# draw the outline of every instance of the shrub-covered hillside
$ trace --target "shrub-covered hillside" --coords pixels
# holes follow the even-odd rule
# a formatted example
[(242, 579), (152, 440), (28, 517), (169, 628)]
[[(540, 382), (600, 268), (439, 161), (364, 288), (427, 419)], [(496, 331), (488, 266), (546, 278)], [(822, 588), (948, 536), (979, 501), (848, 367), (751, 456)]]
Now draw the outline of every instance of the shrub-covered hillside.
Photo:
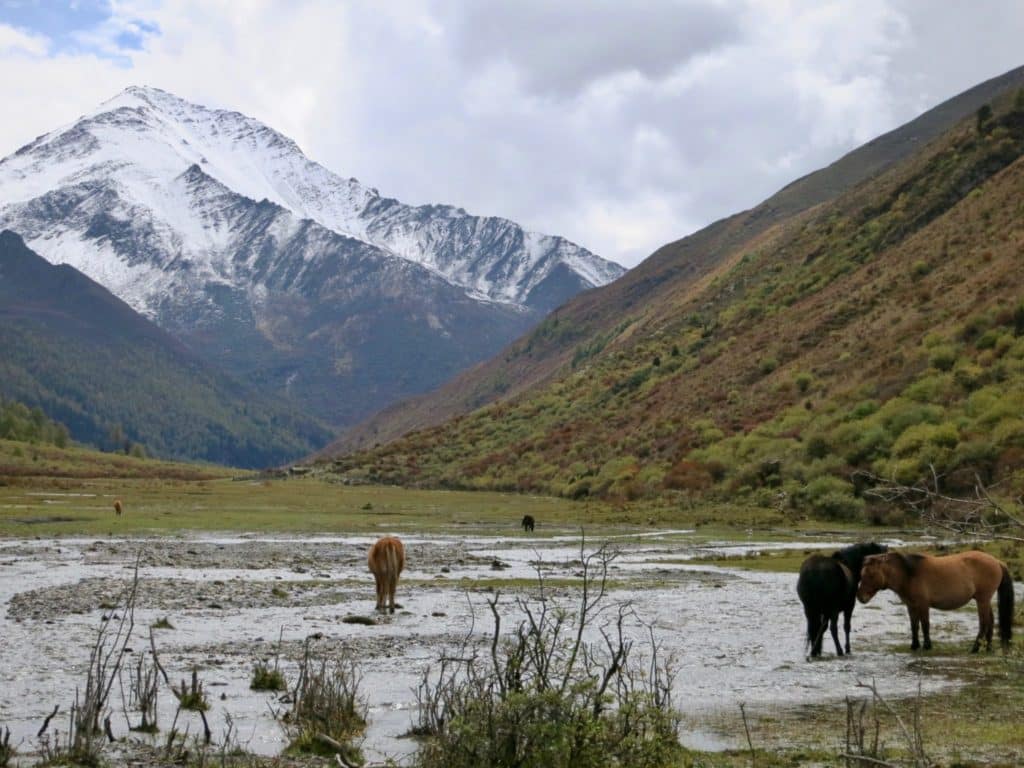
[[(858, 468), (908, 481), (934, 468), (948, 489), (969, 485), (977, 472), (987, 481), (1024, 482), (1024, 161), (1024, 92), (994, 103), (894, 168), (837, 199), (759, 233), (707, 278), (637, 308), (614, 329), (574, 344), (571, 360), (556, 377), (518, 397), (380, 447), (335, 460), (336, 471), (391, 482), (633, 499), (678, 494), (738, 497), (774, 503), (780, 500), (826, 515), (852, 516), (865, 506), (853, 479)], [(555, 314), (533, 336), (551, 341), (576, 339), (575, 329)], [(513, 354), (530, 355), (528, 343)]]
[(51, 444), (63, 448), (69, 444), (69, 433), (65, 425), (49, 420), (40, 407), (30, 409), (20, 402), (3, 400), (0, 396), (0, 439), (23, 442)]

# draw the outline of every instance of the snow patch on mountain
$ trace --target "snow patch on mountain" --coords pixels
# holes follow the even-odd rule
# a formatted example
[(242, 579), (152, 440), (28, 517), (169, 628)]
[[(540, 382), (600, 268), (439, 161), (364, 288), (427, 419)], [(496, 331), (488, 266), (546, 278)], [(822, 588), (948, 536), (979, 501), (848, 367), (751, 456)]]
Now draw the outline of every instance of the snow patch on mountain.
[[(198, 106), (156, 88), (130, 87), (71, 125), (44, 135), (0, 162), (0, 224), (22, 232), (30, 246), (52, 261), (71, 263), (143, 311), (150, 310), (154, 290), (167, 288), (161, 273), (185, 266), (195, 278), (224, 281), (243, 289), (229, 248), (240, 245), (231, 225), (239, 196), (258, 203), (267, 201), (294, 215), (275, 219), (267, 235), (282, 242), (290, 239), (305, 218), (341, 235), (354, 238), (427, 269), (478, 299), (524, 305), (531, 291), (563, 263), (585, 286), (600, 286), (623, 274), (623, 268), (561, 238), (527, 232), (505, 218), (473, 216), (449, 205), (407, 206), (351, 179), (344, 179), (306, 157), (292, 140), (241, 113)], [(145, 253), (133, 260), (96, 233), (95, 216), (126, 229), (134, 228)], [(43, 227), (39, 201), (61, 191), (73, 196), (72, 224), (55, 219)]]

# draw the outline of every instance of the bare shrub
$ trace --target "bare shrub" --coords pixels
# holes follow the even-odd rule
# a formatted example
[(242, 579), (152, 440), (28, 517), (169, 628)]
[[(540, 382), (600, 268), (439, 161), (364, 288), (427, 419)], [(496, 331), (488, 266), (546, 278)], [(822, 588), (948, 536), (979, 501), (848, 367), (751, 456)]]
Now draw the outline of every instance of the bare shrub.
[[(442, 657), (436, 670), (427, 669), (416, 692), (421, 711), (414, 732), (424, 737), (414, 761), (420, 768), (494, 766), (603, 766), (610, 765), (651, 766), (675, 765), (680, 757), (677, 731), (679, 719), (671, 704), (672, 673), (670, 665), (659, 662), (658, 647), (648, 626), (649, 658), (644, 665), (634, 655), (634, 641), (628, 638), (628, 625), (642, 624), (629, 604), (606, 606), (608, 568), (616, 555), (605, 546), (587, 555), (581, 543), (582, 589), (578, 610), (569, 612), (544, 599), (542, 577), (540, 601), (518, 600), (516, 605), (525, 617), (507, 637), (502, 638), (498, 595), (487, 601), (494, 625), (484, 648), (474, 641), (472, 633), (454, 653)], [(613, 618), (599, 625), (604, 607), (614, 607)], [(600, 638), (592, 643), (585, 638), (589, 629)]]
[(362, 763), (360, 751), (350, 742), (362, 733), (366, 725), (367, 706), (360, 692), (361, 676), (353, 660), (344, 656), (334, 658), (318, 657), (313, 653), (307, 639), (299, 666), (297, 679), (291, 693), (292, 709), (281, 718), (290, 741), (289, 750), (340, 756), (344, 762)]
[(870, 487), (863, 493), (887, 503), (900, 505), (919, 517), (925, 525), (957, 534), (1024, 543), (1024, 497), (1019, 497), (1011, 504), (1000, 501), (993, 494), (995, 486), (987, 486), (976, 473), (972, 496), (957, 497), (942, 492), (943, 477), (930, 465), (930, 476), (910, 485), (864, 472), (858, 474)]
[[(125, 714), (129, 730), (138, 732), (155, 733), (159, 730), (157, 722), (159, 681), (157, 663), (148, 663), (146, 653), (140, 653), (133, 669), (129, 671), (129, 689), (128, 696), (125, 695), (123, 679), (120, 679), (122, 701), (126, 707)], [(128, 715), (128, 709), (140, 714), (139, 724), (133, 724)], [(156, 653), (152, 627), (150, 633), (150, 642), (154, 659)], [(121, 674), (126, 671), (122, 667)]]
[(7, 767), (16, 754), (15, 748), (11, 745), (10, 740), (11, 735), (9, 728), (5, 728), (0, 733), (0, 768), (7, 768)]
[[(911, 722), (909, 727), (878, 691), (874, 682), (868, 683), (858, 682), (858, 687), (869, 690), (871, 699), (857, 702), (847, 698), (845, 750), (840, 756), (844, 761), (847, 768), (859, 766), (880, 766), (884, 768), (898, 768), (903, 765), (912, 768), (927, 768), (932, 765), (925, 751), (921, 727), (921, 697), (920, 686), (911, 711)], [(885, 744), (883, 737), (887, 719), (891, 720), (904, 744), (905, 757), (901, 759), (888, 756), (895, 751)]]
[(90, 653), (84, 688), (76, 688), (74, 702), (69, 714), (68, 729), (64, 738), (56, 730), (51, 738), (47, 729), (58, 708), (46, 719), (38, 734), (41, 752), (47, 762), (69, 762), (85, 766), (95, 766), (100, 764), (105, 741), (114, 741), (110, 720), (109, 699), (114, 683), (120, 679), (120, 672), (135, 623), (134, 615), (139, 582), (138, 575), (139, 559), (137, 557), (132, 580), (125, 588), (112, 613), (103, 617)]

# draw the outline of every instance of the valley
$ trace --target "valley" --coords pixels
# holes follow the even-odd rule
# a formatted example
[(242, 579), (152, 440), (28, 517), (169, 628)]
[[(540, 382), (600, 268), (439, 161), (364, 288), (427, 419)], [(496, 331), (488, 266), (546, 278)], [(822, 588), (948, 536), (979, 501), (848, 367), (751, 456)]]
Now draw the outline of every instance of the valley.
[[(358, 741), (368, 762), (408, 761), (418, 742), (405, 736), (417, 720), (416, 684), (425, 669), (470, 636), (473, 646), (486, 641), (490, 619), (486, 601), (499, 595), (503, 628), (522, 619), (518, 600), (548, 600), (571, 610), (582, 585), (580, 558), (605, 544), (616, 552), (608, 572), (608, 606), (631, 606), (629, 632), (638, 644), (653, 630), (662, 656), (674, 658), (681, 738), (692, 765), (734, 765), (748, 759), (739, 711), (742, 702), (764, 765), (828, 763), (842, 737), (843, 697), (864, 698), (858, 683), (875, 680), (892, 703), (910, 708), (921, 685), (923, 707), (939, 719), (924, 731), (933, 754), (1010, 764), (1023, 753), (1019, 733), (989, 731), (978, 739), (946, 716), (945, 702), (982, 695), (979, 686), (1004, 686), (1020, 659), (965, 654), (976, 621), (972, 610), (937, 614), (932, 622), (938, 649), (924, 658), (906, 655), (906, 612), (895, 598), (880, 599), (854, 612), (853, 656), (805, 661), (802, 610), (794, 592), (795, 570), (805, 555), (868, 537), (896, 546), (933, 547), (939, 542), (916, 531), (782, 519), (759, 508), (629, 507), (509, 494), (406, 490), (379, 486), (347, 486), (314, 477), (274, 477), (210, 468), (193, 478), (180, 475), (181, 466), (128, 457), (100, 472), (86, 473), (99, 453), (53, 449), (21, 460), (42, 467), (36, 474), (8, 475), (0, 490), (1, 626), (6, 643), (0, 671), (8, 682), (0, 699), (0, 724), (10, 727), (27, 752), (42, 719), (69, 696), (84, 673), (90, 639), (118, 607), (138, 562), (138, 585), (129, 666), (143, 655), (151, 625), (160, 659), (174, 680), (196, 670), (212, 699), (208, 717), (216, 753), (231, 722), (231, 746), (272, 760), (287, 744), (286, 731), (271, 713), (288, 709), (283, 695), (248, 690), (255, 663), (275, 664), (292, 680), (307, 643), (320, 654), (356, 658), (368, 707), (367, 729)], [(372, 619), (373, 584), (365, 564), (365, 549), (382, 533), (398, 533), (405, 541), (409, 561), (399, 585), (399, 612)], [(130, 733), (115, 719), (114, 759), (166, 759), (161, 740)], [(174, 719), (174, 698), (162, 696), (158, 717), (163, 729)], [(525, 513), (539, 521), (535, 535), (521, 532), (517, 523)], [(177, 715), (194, 735), (200, 732), (199, 721), (187, 712)], [(899, 750), (897, 725), (885, 722), (889, 740)], [(0, 452), (12, 453), (20, 444), (0, 441)], [(123, 501), (123, 515), (114, 515), (112, 499)], [(809, 717), (818, 723), (813, 733), (802, 726)]]

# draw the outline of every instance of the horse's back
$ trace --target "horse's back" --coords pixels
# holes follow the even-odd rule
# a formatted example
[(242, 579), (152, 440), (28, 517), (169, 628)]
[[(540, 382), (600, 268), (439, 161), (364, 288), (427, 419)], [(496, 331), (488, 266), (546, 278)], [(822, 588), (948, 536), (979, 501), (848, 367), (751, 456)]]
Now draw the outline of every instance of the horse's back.
[(970, 550), (965, 552), (932, 558), (928, 564), (938, 569), (941, 577), (971, 582), (980, 589), (989, 590), (995, 590), (1002, 579), (1004, 566), (1000, 560), (989, 554), (978, 550)]
[(371, 548), (368, 555), (368, 562), (369, 570), (375, 574), (383, 574), (393, 570), (395, 577), (404, 569), (405, 559), (404, 545), (396, 536), (386, 536), (378, 540)]
[(815, 554), (807, 558), (801, 566), (797, 583), (797, 593), (804, 605), (813, 608), (827, 607), (842, 603), (847, 597), (851, 586), (843, 566), (832, 557)]

